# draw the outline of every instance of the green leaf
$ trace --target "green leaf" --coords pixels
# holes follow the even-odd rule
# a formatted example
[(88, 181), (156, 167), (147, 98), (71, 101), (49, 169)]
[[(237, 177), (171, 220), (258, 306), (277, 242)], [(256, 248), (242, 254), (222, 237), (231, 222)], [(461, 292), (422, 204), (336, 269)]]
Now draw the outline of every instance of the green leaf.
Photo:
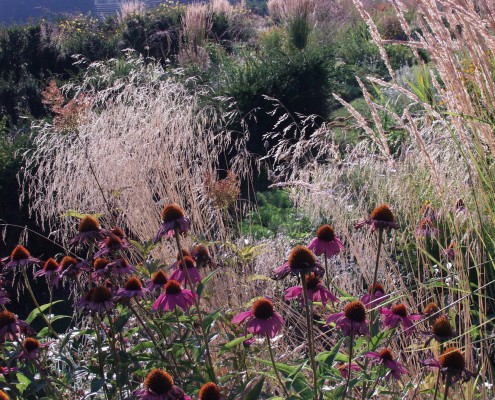
[(64, 300), (58, 300), (51, 303), (46, 304), (34, 309), (29, 315), (25, 321), (27, 324), (31, 324), (35, 318), (50, 307), (54, 305), (55, 304), (62, 302)]
[(208, 334), (210, 330), (211, 327), (218, 318), (223, 308), (219, 308), (205, 317), (203, 320), (203, 322), (202, 326), (204, 331)]
[(217, 272), (219, 270), (214, 270), (201, 281), (198, 286), (196, 291), (199, 297), (201, 297), (203, 291), (205, 286), (213, 277)]
[(105, 380), (100, 378), (96, 378), (92, 380), (91, 383), (90, 389), (92, 393), (95, 393), (99, 391), (105, 384)]
[(223, 347), (227, 349), (230, 349), (242, 343), (246, 340), (250, 339), (253, 335), (254, 334), (249, 334), (246, 336), (240, 337), (233, 340), (225, 344)]
[(330, 351), (319, 353), (315, 358), (317, 362), (323, 363), (330, 367), (332, 366), (334, 362), (345, 339), (345, 337), (342, 337)]
[(31, 380), (21, 373), (19, 371), (16, 375), (17, 379), (19, 382), (16, 386), (18, 390), (22, 393), (23, 393), (31, 382)]
[[(262, 390), (265, 378), (263, 376), (249, 392), (248, 392), (244, 398), (246, 400), (258, 400)], [(254, 378), (257, 379), (259, 378)]]

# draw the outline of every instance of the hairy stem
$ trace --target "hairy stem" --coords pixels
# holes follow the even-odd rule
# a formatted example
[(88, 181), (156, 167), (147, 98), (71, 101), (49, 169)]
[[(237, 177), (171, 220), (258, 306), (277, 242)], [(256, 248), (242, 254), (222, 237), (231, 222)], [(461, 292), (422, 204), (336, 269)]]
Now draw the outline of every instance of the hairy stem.
[[(310, 356), (310, 360), (313, 374), (313, 384), (314, 400), (318, 400), (318, 391), (317, 370), (315, 357), (314, 340), (314, 330), (312, 314), (309, 304), (307, 289), (307, 282), (305, 274), (301, 273), (300, 275), (303, 291), (303, 295), (306, 314), (306, 318), (308, 335), (308, 344)], [(326, 255), (325, 258), (326, 261)]]

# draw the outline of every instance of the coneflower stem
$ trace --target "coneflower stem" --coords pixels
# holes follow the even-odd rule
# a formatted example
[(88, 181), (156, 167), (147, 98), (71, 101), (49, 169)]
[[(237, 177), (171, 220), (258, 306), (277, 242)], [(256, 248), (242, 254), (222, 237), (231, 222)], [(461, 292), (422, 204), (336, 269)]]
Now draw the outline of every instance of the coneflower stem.
[(377, 280), (377, 276), (379, 264), (380, 255), (381, 251), (383, 235), (383, 228), (379, 228), (378, 237), (378, 245), (376, 259), (374, 274), (371, 288), (370, 299), (370, 325), (369, 329), (371, 337), (373, 336), (372, 328), (374, 323), (374, 303), (373, 305), (375, 291), (375, 287)]
[[(209, 365), (206, 367), (210, 370), (208, 375), (210, 375), (211, 380), (215, 383), (217, 383), (216, 376), (213, 364), (209, 347), (208, 337), (203, 325), (203, 320), (200, 307), (200, 303), (199, 296), (194, 296), (195, 305), (201, 329), (205, 347), (207, 362)], [(188, 270), (187, 266), (185, 262), (180, 241), (180, 234), (179, 230), (176, 226), (174, 229), (174, 234), (181, 262), (182, 267), (185, 273), (187, 280), (191, 286), (191, 290), (195, 290), (191, 279)]]
[(354, 330), (351, 326), (350, 334), (349, 347), (349, 355), (348, 370), (347, 379), (345, 387), (343, 394), (342, 399), (345, 399), (347, 394), (348, 387), (349, 387), (352, 370), (351, 367), (353, 352), (353, 344)]
[(282, 388), (285, 394), (286, 398), (289, 398), (290, 396), (281, 378), (280, 374), (276, 365), (272, 348), (270, 338), (267, 332), (266, 334), (266, 338), (270, 356), (273, 368), (278, 381)]
[(331, 284), (330, 277), (328, 267), (328, 262), (326, 250), (325, 249), (324, 256), (325, 267), (326, 281), (327, 286), (329, 289)]
[(103, 382), (104, 382), (103, 387), (105, 394), (105, 399), (109, 399), (108, 387), (105, 378), (104, 369), (104, 365), (102, 349), (102, 343), (100, 331), (100, 323), (99, 318), (95, 317), (93, 319), (96, 336), (97, 351), (99, 368), (100, 376)]
[(440, 380), (441, 368), (439, 368), (438, 371), (436, 383), (435, 388), (434, 397), (433, 395), (433, 400), (436, 400), (437, 395), (439, 387)]
[(445, 388), (444, 393), (443, 400), (447, 400), (448, 398), (448, 393), (450, 385), (451, 378), (451, 374), (450, 370), (447, 369), (447, 373), (445, 383)]
[(313, 373), (313, 382), (314, 400), (318, 400), (317, 370), (315, 358), (314, 343), (314, 331), (312, 313), (309, 304), (307, 289), (307, 285), (306, 274), (300, 273), (301, 282), (303, 290), (303, 298), (305, 307), (308, 336), (308, 344), (310, 356), (310, 360)]

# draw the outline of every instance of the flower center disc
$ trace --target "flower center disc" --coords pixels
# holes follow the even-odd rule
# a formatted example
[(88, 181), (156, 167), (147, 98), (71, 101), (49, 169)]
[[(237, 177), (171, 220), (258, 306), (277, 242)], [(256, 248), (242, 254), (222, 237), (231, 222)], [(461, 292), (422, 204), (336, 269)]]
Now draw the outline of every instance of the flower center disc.
[(334, 240), (335, 238), (335, 234), (334, 230), (331, 226), (327, 225), (322, 225), (317, 231), (316, 235), (318, 239), (323, 241), (330, 242)]
[(195, 256), (196, 260), (199, 262), (204, 262), (208, 260), (210, 258), (208, 250), (205, 245), (199, 245), (195, 247), (194, 247), (192, 251), (192, 252)]
[(288, 259), (289, 264), (292, 269), (301, 270), (309, 270), (315, 267), (316, 259), (313, 253), (305, 246), (297, 245), (291, 252)]
[(79, 232), (89, 232), (96, 231), (100, 230), (100, 225), (98, 221), (94, 217), (87, 215), (80, 221), (78, 229)]
[(307, 289), (310, 290), (315, 291), (317, 285), (321, 283), (321, 281), (314, 273), (307, 275), (306, 279), (307, 283)]
[(24, 260), (30, 257), (30, 253), (29, 252), (25, 247), (21, 245), (17, 245), (14, 249), (11, 254), (11, 257), (13, 261), (17, 261)]
[(104, 269), (109, 263), (109, 262), (107, 259), (103, 258), (98, 258), (94, 260), (94, 270), (96, 271)]
[(0, 329), (8, 326), (16, 322), (16, 318), (14, 314), (6, 310), (0, 312)]
[(272, 301), (271, 301), (267, 299), (258, 299), (252, 306), (252, 312), (255, 317), (259, 319), (266, 320), (274, 316), (274, 307)]
[(57, 263), (53, 258), (49, 258), (45, 263), (43, 269), (46, 271), (56, 271), (59, 267)]
[(77, 264), (77, 260), (74, 258), (69, 256), (65, 256), (62, 260), (60, 264), (62, 271), (64, 271), (71, 267), (76, 265)]
[(173, 204), (167, 204), (163, 209), (161, 213), (162, 221), (165, 223), (174, 221), (184, 217), (184, 213), (182, 209), (177, 205)]
[(396, 305), (391, 308), (391, 312), (396, 315), (404, 318), (407, 317), (407, 310), (405, 305), (401, 303), (401, 304)]
[(91, 300), (95, 303), (103, 303), (112, 299), (112, 294), (111, 290), (104, 286), (97, 286), (99, 287), (95, 287), (91, 295)]
[(121, 228), (117, 227), (113, 227), (111, 231), (112, 234), (120, 239), (122, 239), (126, 236), (125, 235)]
[(222, 396), (220, 391), (218, 387), (215, 383), (211, 382), (209, 382), (202, 386), (202, 387), (199, 393), (199, 399), (202, 400), (220, 400)]
[(461, 371), (465, 368), (465, 360), (463, 354), (456, 348), (452, 347), (445, 350), (439, 358), (440, 363), (443, 368), (448, 368)]
[(29, 337), (24, 340), (22, 345), (25, 350), (30, 353), (31, 352), (39, 348), (40, 346), (39, 342), (35, 339)]
[(177, 294), (181, 293), (182, 289), (180, 283), (174, 280), (169, 280), (165, 285), (165, 292), (170, 295), (173, 294)]
[(161, 270), (159, 270), (153, 275), (152, 280), (152, 281), (154, 284), (161, 285), (165, 285), (168, 281), (166, 274)]
[(167, 393), (173, 388), (174, 382), (172, 376), (163, 370), (159, 369), (153, 369), (147, 376), (145, 380), (144, 385), (147, 389), (158, 395), (162, 395)]
[(384, 204), (377, 207), (371, 212), (370, 217), (371, 219), (379, 221), (390, 222), (394, 222), (394, 216), (388, 205)]
[[(195, 266), (195, 262), (191, 257), (187, 256), (184, 257), (184, 262), (186, 266), (188, 269), (196, 267)], [(179, 260), (178, 262), (178, 266), (180, 269), (184, 269), (183, 268), (182, 260)]]
[(382, 292), (380, 293), (385, 294), (385, 290), (383, 286), (379, 283), (375, 283), (375, 285), (374, 286), (369, 288), (368, 291), (369, 294), (374, 293), (372, 294), (376, 294), (378, 292)]
[(429, 315), (437, 313), (439, 311), (439, 307), (434, 303), (428, 303), (423, 310), (423, 314)]
[(142, 290), (142, 285), (140, 281), (137, 277), (133, 276), (131, 276), (125, 283), (124, 287), (126, 290), (133, 291), (138, 291)]
[(110, 248), (115, 247), (120, 247), (122, 246), (122, 242), (120, 238), (119, 237), (115, 235), (112, 235), (108, 237), (105, 242), (106, 247)]
[(445, 317), (440, 317), (435, 320), (435, 321), (432, 327), (432, 333), (437, 336), (441, 338), (448, 338), (453, 336), (453, 329), (451, 325), (449, 320)]
[(393, 357), (392, 353), (390, 349), (383, 349), (379, 354), (380, 359), (389, 361), (393, 361)]
[(366, 311), (364, 306), (360, 301), (356, 300), (346, 305), (344, 309), (344, 314), (347, 318), (353, 322), (361, 323), (365, 321), (366, 317)]
[(10, 398), (4, 391), (0, 390), (0, 400), (10, 400)]

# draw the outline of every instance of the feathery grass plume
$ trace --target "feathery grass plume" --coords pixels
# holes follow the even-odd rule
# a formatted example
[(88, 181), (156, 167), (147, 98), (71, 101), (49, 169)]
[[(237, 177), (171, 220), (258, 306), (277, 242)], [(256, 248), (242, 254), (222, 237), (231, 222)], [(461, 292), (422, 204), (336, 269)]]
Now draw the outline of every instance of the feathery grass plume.
[(130, 1), (125, 1), (121, 3), (120, 10), (117, 14), (119, 22), (122, 23), (128, 18), (135, 16), (140, 16), (144, 15), (145, 11), (145, 5), (142, 1), (132, 0)]
[(182, 66), (190, 64), (196, 67), (199, 66), (205, 68), (209, 62), (209, 58), (203, 46), (208, 34), (212, 26), (212, 9), (207, 3), (192, 3), (187, 6), (186, 11), (182, 19), (183, 43), (179, 55), (179, 62)]

